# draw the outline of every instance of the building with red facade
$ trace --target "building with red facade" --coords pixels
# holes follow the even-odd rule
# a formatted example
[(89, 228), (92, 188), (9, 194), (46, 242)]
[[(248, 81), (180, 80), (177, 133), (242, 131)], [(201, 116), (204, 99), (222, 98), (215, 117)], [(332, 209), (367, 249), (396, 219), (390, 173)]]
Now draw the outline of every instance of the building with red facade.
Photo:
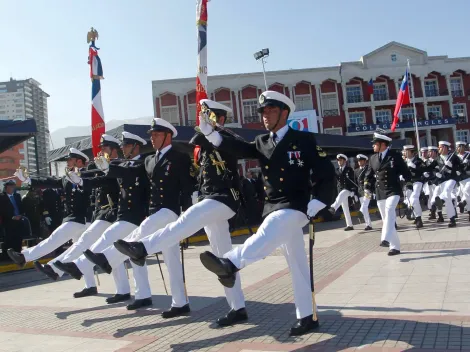
[[(267, 80), (270, 85), (269, 89), (284, 93), (294, 100), (297, 111), (315, 110), (319, 132), (323, 133), (347, 135), (369, 135), (378, 127), (389, 129), (392, 118), (398, 90), (404, 75), (408, 59), (411, 67), (411, 89), (414, 93), (421, 146), (434, 145), (440, 140), (447, 140), (453, 143), (457, 140), (470, 141), (469, 131), (470, 126), (467, 114), (470, 101), (470, 57), (460, 58), (450, 58), (446, 56), (430, 56), (424, 51), (395, 42), (391, 42), (365, 55), (358, 61), (342, 63), (338, 66), (267, 72)], [(208, 86), (210, 98), (233, 108), (233, 126), (248, 128), (262, 128), (260, 117), (256, 110), (259, 95), (264, 89), (264, 81), (262, 73), (248, 73), (213, 76), (208, 77)], [(194, 125), (196, 108), (195, 95), (195, 78), (152, 81), (154, 113), (176, 125)], [(415, 143), (414, 132), (414, 112), (413, 105), (403, 107), (399, 126), (392, 137), (396, 138), (407, 139), (409, 143)], [(370, 79), (374, 85), (369, 87)]]
[[(24, 145), (25, 144), (21, 143), (7, 150), (0, 154), (0, 179), (12, 176), (19, 167), (21, 165), (23, 165), (24, 157)], [(0, 191), (2, 188), (4, 182), (0, 181)]]

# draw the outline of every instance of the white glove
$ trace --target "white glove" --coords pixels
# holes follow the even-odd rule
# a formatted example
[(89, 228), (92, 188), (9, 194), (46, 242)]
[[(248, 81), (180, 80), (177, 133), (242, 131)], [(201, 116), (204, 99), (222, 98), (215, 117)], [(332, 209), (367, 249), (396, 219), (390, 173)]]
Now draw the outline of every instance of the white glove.
[(457, 176), (460, 176), (461, 174), (461, 172), (460, 171), (456, 171)]
[(468, 158), (464, 160), (463, 163), (464, 164), (468, 164), (469, 163), (469, 159)]
[(199, 116), (199, 128), (202, 133), (206, 136), (212, 133), (213, 131), (214, 130), (212, 125), (208, 123), (201, 113)]
[(408, 161), (407, 166), (412, 168), (416, 168), (416, 164), (411, 161)]
[(424, 177), (429, 178), (430, 176), (431, 175), (427, 172), (425, 172), (423, 173)]
[(50, 217), (46, 217), (45, 220), (46, 223), (49, 227), (52, 223), (52, 219)]
[(401, 181), (405, 181), (405, 180), (401, 174), (399, 177), (400, 182)]
[(359, 200), (357, 196), (355, 194), (354, 199), (357, 203)]
[(370, 199), (372, 199), (372, 192), (369, 190), (365, 190), (364, 193), (365, 198)]
[(193, 192), (191, 197), (192, 199), (192, 203), (193, 205), (197, 203), (198, 201), (198, 196), (199, 192), (198, 191), (194, 191), (196, 192)]
[(453, 166), (451, 161), (446, 161), (445, 164), (447, 167), (452, 168), (452, 166)]
[(442, 178), (442, 174), (438, 172), (436, 173), (436, 177), (441, 178)]
[(67, 180), (68, 180), (72, 183), (81, 186), (83, 186), (83, 179), (74, 172), (72, 171), (70, 172), (68, 172), (66, 176)]
[(321, 210), (326, 207), (326, 204), (325, 204), (320, 201), (316, 199), (312, 199), (308, 204), (307, 215), (312, 218)]
[(96, 156), (94, 160), (97, 167), (97, 168), (106, 173), (109, 169), (109, 163), (105, 157), (103, 156)]
[(20, 181), (24, 183), (29, 184), (31, 183), (31, 179), (29, 177), (27, 178), (24, 176), (23, 171), (22, 169), (17, 169), (15, 173), (13, 175), (17, 177)]

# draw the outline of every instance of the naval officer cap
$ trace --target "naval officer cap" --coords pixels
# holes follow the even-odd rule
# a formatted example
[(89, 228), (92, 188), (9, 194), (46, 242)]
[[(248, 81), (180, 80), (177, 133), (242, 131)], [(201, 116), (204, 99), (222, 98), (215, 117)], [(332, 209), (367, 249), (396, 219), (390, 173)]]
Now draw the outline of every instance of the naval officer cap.
[(118, 139), (110, 135), (106, 134), (102, 134), (100, 141), (99, 147), (108, 146), (114, 148), (119, 148), (120, 142)]
[(165, 120), (161, 118), (154, 118), (151, 123), (151, 128), (146, 132), (149, 134), (154, 131), (159, 132), (166, 132), (171, 133), (173, 138), (177, 136), (177, 134), (178, 134), (176, 129), (172, 124)]
[(438, 151), (438, 147), (434, 146), (429, 146), (428, 149), (430, 151), (434, 151), (432, 150), (437, 151)]
[(377, 142), (381, 142), (390, 143), (392, 140), (393, 139), (383, 134), (377, 133), (375, 132), (373, 136), (372, 142), (374, 143)]
[(447, 141), (439, 141), (438, 145), (439, 144), (440, 145), (444, 145), (450, 147), (451, 145), (451, 143)]
[(4, 183), (4, 187), (9, 186), (16, 186), (16, 181), (13, 179), (11, 179), (9, 180)]
[(200, 102), (201, 105), (205, 105), (212, 111), (217, 115), (221, 115), (226, 116), (232, 113), (232, 109), (229, 107), (215, 101), (208, 99), (201, 99)]
[(466, 142), (460, 141), (458, 141), (454, 144), (457, 146), (462, 146), (460, 145), (465, 146), (466, 144)]
[(428, 151), (429, 148), (427, 147), (423, 147), (419, 150), (422, 152)]
[(404, 145), (403, 148), (403, 150), (413, 150), (415, 149), (414, 145)]
[(368, 160), (368, 157), (366, 155), (362, 154), (359, 154), (355, 157), (359, 160)]
[(281, 93), (274, 91), (269, 91), (269, 90), (262, 93), (259, 98), (259, 103), (258, 112), (262, 114), (264, 107), (269, 106), (279, 107), (281, 110), (286, 109), (291, 113), (295, 111), (295, 105), (291, 99), (285, 95)]
[(69, 149), (69, 153), (67, 157), (67, 159), (75, 158), (78, 159), (82, 159), (84, 162), (88, 162), (89, 160), (88, 156), (79, 150), (73, 147)]
[(123, 133), (122, 131), (122, 140), (121, 145), (132, 144), (137, 144), (142, 146), (147, 144), (147, 142), (142, 138), (136, 135), (129, 132), (124, 131)]
[(338, 159), (342, 159), (347, 160), (348, 159), (346, 155), (344, 154), (338, 154), (336, 157), (337, 161)]

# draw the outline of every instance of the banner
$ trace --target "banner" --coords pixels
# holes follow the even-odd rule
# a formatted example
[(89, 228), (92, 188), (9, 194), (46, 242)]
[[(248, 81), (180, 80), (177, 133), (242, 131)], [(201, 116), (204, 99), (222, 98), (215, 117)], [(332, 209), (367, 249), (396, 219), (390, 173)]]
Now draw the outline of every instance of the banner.
[(289, 126), (293, 129), (301, 131), (318, 133), (318, 129), (317, 118), (316, 110), (307, 110), (305, 111), (298, 111), (291, 113), (287, 121)]

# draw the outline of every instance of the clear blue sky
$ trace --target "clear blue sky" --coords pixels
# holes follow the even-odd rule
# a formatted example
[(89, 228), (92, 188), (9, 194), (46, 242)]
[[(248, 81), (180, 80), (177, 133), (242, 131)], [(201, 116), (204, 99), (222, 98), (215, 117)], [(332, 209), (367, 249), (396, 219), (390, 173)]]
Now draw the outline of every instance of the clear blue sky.
[[(0, 0), (1, 30), (0, 80), (7, 80), (11, 76), (18, 79), (32, 77), (41, 82), (44, 90), (50, 94), (48, 105), (51, 131), (70, 125), (88, 125), (90, 121), (90, 82), (88, 75), (86, 35), (91, 25), (98, 29), (100, 37), (97, 43), (103, 64), (105, 79), (102, 84), (102, 89), (105, 120), (152, 116), (151, 80), (194, 76), (196, 69), (196, 53), (195, 0), (138, 0), (134, 1), (114, 0), (87, 0), (73, 1), (45, 0)], [(342, 61), (358, 60), (361, 56), (393, 40), (428, 51), (429, 55), (470, 56), (470, 50), (468, 46), (470, 2), (466, 0), (433, 1), (415, 0), (374, 1), (370, 0), (289, 0), (212, 0), (209, 4), (208, 55), (209, 74), (219, 74), (260, 71), (260, 64), (254, 60), (252, 53), (268, 46), (272, 52), (267, 65), (268, 70), (338, 65)]]

